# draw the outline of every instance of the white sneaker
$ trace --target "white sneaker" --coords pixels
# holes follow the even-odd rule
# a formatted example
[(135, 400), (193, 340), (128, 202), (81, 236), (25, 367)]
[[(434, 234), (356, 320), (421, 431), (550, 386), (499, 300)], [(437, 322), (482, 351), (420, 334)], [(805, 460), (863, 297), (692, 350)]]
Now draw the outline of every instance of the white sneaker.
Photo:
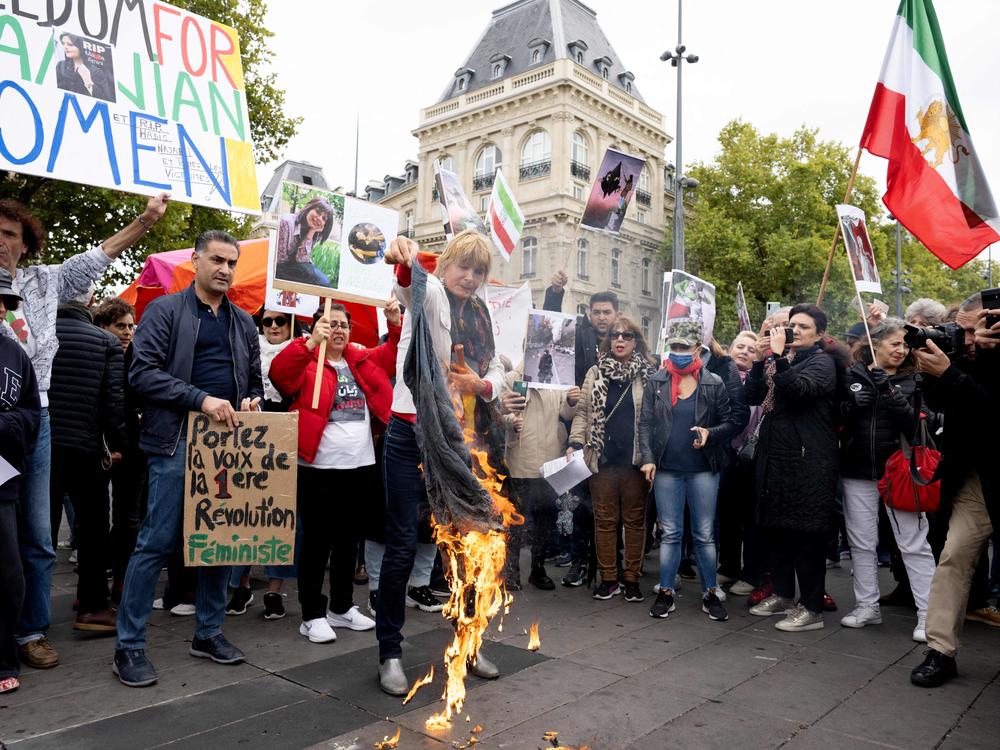
[(73, 549), (70, 553), (68, 557), (68, 562), (74, 564), (78, 563), (77, 549)]
[(740, 596), (747, 596), (754, 591), (754, 586), (746, 581), (738, 580), (730, 586), (729, 591), (730, 594)]
[(860, 604), (855, 607), (853, 611), (846, 615), (841, 620), (841, 625), (845, 627), (854, 628), (861, 628), (867, 625), (878, 624), (882, 624), (880, 609), (878, 604), (868, 605)]
[(154, 600), (152, 607), (153, 610), (165, 610), (163, 598), (158, 598)]
[(170, 609), (170, 614), (177, 616), (192, 616), (196, 614), (196, 608), (194, 604), (179, 603)]
[(926, 614), (918, 614), (917, 624), (912, 634), (912, 639), (917, 642), (925, 643), (927, 642), (926, 629)]
[(359, 608), (355, 605), (350, 608), (345, 614), (336, 614), (328, 610), (326, 614), (326, 622), (332, 627), (344, 627), (356, 631), (365, 631), (373, 629), (376, 624), (374, 620), (366, 616), (360, 612)]
[(308, 638), (309, 641), (315, 643), (325, 643), (335, 641), (337, 636), (325, 618), (317, 618), (307, 621), (303, 621), (299, 628), (300, 634)]

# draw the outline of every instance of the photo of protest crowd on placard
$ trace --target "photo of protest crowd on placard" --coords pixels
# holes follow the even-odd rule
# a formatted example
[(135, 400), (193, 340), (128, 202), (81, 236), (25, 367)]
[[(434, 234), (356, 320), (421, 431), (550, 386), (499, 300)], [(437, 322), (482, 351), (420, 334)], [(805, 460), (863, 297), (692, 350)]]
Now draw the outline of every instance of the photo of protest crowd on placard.
[(638, 186), (639, 177), (645, 164), (643, 159), (608, 148), (597, 172), (598, 177), (595, 181), (581, 221), (581, 226), (592, 229), (616, 233), (620, 231), (630, 202)]
[(541, 388), (566, 389), (574, 386), (576, 316), (540, 310), (533, 310), (528, 317), (528, 322), (524, 361), (524, 379), (530, 387)]

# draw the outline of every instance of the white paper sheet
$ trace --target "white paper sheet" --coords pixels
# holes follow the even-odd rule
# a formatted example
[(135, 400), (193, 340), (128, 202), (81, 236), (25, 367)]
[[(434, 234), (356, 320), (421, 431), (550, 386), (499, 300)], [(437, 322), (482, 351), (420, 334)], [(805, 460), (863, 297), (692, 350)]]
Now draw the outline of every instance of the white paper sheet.
[(19, 476), (20, 472), (14, 468), (14, 467), (1, 457), (0, 458), (0, 487), (14, 477)]
[(545, 463), (539, 468), (543, 477), (553, 488), (557, 496), (563, 494), (592, 475), (584, 460), (582, 451), (575, 451), (571, 460), (561, 456)]

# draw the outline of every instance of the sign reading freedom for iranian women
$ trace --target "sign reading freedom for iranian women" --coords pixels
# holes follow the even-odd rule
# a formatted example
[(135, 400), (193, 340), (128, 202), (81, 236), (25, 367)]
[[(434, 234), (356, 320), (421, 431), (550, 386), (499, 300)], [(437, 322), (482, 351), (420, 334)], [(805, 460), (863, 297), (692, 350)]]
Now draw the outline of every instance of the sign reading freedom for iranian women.
[(26, 2), (0, 2), (0, 169), (149, 195), (168, 190), (176, 200), (222, 209), (258, 213), (260, 208), (239, 41), (233, 28), (155, 0), (30, 0)]
[(198, 412), (189, 412), (185, 462), (184, 561), (186, 566), (252, 565), (289, 565), (293, 563), (296, 523), (297, 431), (298, 413), (239, 412), (241, 426), (235, 430)]

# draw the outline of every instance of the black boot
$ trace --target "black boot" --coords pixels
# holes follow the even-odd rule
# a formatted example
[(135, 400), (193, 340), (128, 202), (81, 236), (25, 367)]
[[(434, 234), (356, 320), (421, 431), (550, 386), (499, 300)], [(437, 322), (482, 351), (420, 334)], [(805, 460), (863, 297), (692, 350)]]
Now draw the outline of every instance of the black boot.
[(544, 565), (533, 565), (528, 581), (537, 588), (543, 590), (555, 590), (555, 584), (552, 579), (548, 576)]
[(938, 687), (948, 680), (957, 677), (957, 667), (955, 658), (947, 656), (933, 649), (928, 649), (925, 653), (925, 660), (911, 671), (911, 682), (915, 685), (923, 687)]

